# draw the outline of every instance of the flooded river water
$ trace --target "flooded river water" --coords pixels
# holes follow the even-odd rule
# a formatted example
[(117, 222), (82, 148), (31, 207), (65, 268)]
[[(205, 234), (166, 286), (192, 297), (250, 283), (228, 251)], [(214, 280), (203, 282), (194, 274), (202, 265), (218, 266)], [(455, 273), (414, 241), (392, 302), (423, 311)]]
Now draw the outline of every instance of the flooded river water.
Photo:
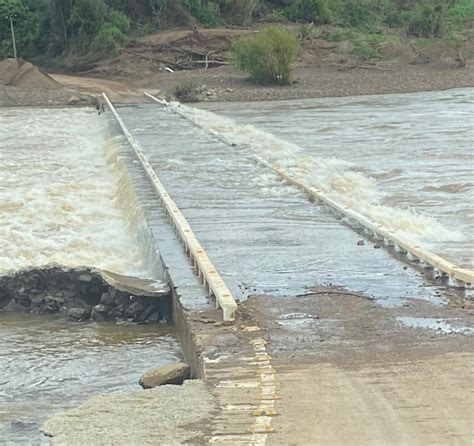
[(135, 240), (134, 228), (129, 228), (127, 208), (118, 207), (119, 191), (119, 182), (112, 166), (107, 164), (107, 154), (110, 144), (107, 123), (92, 110), (7, 108), (0, 110), (0, 247), (0, 272), (55, 263), (67, 266), (91, 266), (135, 276), (147, 276), (151, 274)]
[[(206, 104), (206, 110), (183, 106), (182, 111), (191, 119), (235, 145), (227, 145), (154, 103), (119, 109), (125, 121), (142, 146), (146, 156), (181, 209), (235, 296), (244, 299), (250, 294), (295, 295), (312, 287), (336, 285), (371, 296), (380, 304), (398, 307), (415, 298), (441, 305), (453, 297), (452, 290), (429, 279), (368, 240), (360, 244), (361, 237), (324, 206), (311, 202), (299, 191), (287, 185), (252, 157), (256, 154), (279, 165), (395, 231), (464, 266), (472, 266), (473, 244), (473, 89), (448, 92), (247, 104)], [(134, 200), (114, 160), (114, 141), (109, 139), (111, 120), (90, 110), (58, 109), (0, 109), (0, 273), (55, 262), (68, 266), (94, 266), (123, 274), (155, 278), (157, 272), (147, 256), (139, 212), (129, 204)], [(81, 402), (95, 394), (136, 388), (139, 376), (147, 369), (179, 358), (179, 344), (166, 327), (107, 324), (74, 324), (52, 317), (0, 313), (0, 438), (18, 445), (45, 442), (36, 430), (47, 415)]]
[[(146, 240), (139, 234), (142, 224), (127, 187), (113, 161), (114, 148), (107, 122), (94, 111), (82, 109), (0, 108), (0, 274), (22, 268), (39, 267), (53, 262), (67, 266), (91, 266), (127, 275), (155, 278), (155, 272), (146, 255)], [(50, 315), (0, 314), (0, 444), (30, 445), (48, 443), (37, 429), (50, 414), (77, 405), (96, 394), (139, 389), (138, 379), (146, 370), (179, 359), (182, 351), (171, 327), (155, 324), (149, 326), (106, 323), (73, 323)]]
[[(255, 154), (277, 164), (325, 191), (339, 201), (367, 215), (397, 233), (427, 247), (461, 265), (469, 266), (472, 261), (472, 133), (472, 90), (448, 92), (266, 103), (223, 104), (201, 104), (197, 107), (173, 104), (187, 120), (156, 104), (120, 108), (120, 113), (173, 198), (181, 209), (235, 296), (245, 299), (249, 294), (295, 295), (315, 286), (336, 285), (367, 294), (386, 306), (400, 306), (408, 299), (422, 299), (437, 303), (448, 302), (451, 291), (398, 260), (384, 249), (374, 249), (374, 242), (367, 240), (360, 245), (361, 235), (351, 230), (325, 206), (310, 202), (304, 194), (283, 182), (267, 168), (255, 162)], [(451, 192), (440, 192), (441, 183), (453, 185)]]
[(53, 413), (78, 405), (94, 395), (139, 389), (138, 380), (146, 370), (180, 360), (180, 346), (171, 329), (165, 326), (123, 325), (111, 323), (73, 323), (60, 318), (43, 315), (0, 314), (0, 444), (30, 445), (35, 444), (49, 444), (38, 430), (44, 420)]
[(426, 92), (414, 94), (362, 96), (358, 97), (313, 99), (277, 102), (205, 104), (205, 109), (214, 112), (225, 119), (190, 111), (190, 115), (199, 123), (275, 162), (331, 194), (337, 199), (402, 235), (433, 250), (454, 263), (470, 268), (474, 266), (474, 207), (474, 89), (461, 89), (442, 92)]

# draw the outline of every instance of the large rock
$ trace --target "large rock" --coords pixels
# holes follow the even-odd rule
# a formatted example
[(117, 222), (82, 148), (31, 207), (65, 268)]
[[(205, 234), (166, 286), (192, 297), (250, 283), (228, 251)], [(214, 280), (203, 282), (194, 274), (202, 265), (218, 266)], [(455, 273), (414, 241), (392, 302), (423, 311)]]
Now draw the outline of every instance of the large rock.
[(88, 319), (91, 311), (85, 308), (71, 308), (67, 311), (66, 315), (70, 318), (75, 320), (79, 320), (79, 321)]
[(143, 375), (138, 382), (144, 389), (148, 389), (167, 384), (181, 384), (190, 377), (190, 367), (184, 363), (178, 363), (174, 364), (169, 364), (156, 369), (151, 370)]
[(106, 306), (102, 304), (98, 304), (93, 307), (91, 313), (91, 318), (94, 320), (102, 320), (106, 319), (107, 308)]

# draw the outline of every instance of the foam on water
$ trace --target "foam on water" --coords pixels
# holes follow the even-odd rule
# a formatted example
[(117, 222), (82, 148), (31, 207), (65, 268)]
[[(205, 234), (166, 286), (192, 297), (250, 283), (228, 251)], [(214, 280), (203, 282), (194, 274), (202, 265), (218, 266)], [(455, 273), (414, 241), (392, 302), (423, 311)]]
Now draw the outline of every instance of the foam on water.
[(235, 150), (246, 150), (282, 167), (291, 175), (305, 180), (311, 185), (320, 189), (342, 204), (348, 206), (398, 234), (414, 242), (428, 245), (432, 242), (449, 241), (459, 241), (464, 238), (460, 232), (447, 228), (433, 218), (419, 214), (412, 209), (401, 209), (380, 204), (384, 195), (378, 187), (376, 179), (367, 175), (363, 172), (354, 170), (357, 166), (336, 157), (325, 158), (314, 156), (308, 156), (300, 146), (283, 140), (274, 135), (250, 125), (240, 125), (230, 118), (219, 116), (211, 112), (172, 102), (171, 107), (178, 110), (197, 125), (213, 133), (235, 147)]
[[(0, 109), (0, 272), (55, 263), (67, 266), (92, 266), (128, 275), (147, 276), (151, 273), (140, 252), (140, 247), (127, 227), (127, 208), (118, 206), (120, 201), (119, 186), (111, 166), (107, 165), (106, 154), (108, 132), (106, 122), (91, 110), (63, 109)], [(137, 222), (129, 219), (130, 225)]]
[[(240, 124), (251, 124), (299, 147), (297, 155), (326, 160), (336, 156), (349, 164), (334, 173), (333, 166), (320, 165), (321, 169), (313, 170), (318, 178), (310, 180), (322, 190), (326, 180), (335, 194), (342, 192), (337, 198), (342, 202), (350, 194), (348, 205), (354, 207), (359, 204), (358, 210), (452, 262), (468, 268), (473, 268), (474, 241), (471, 236), (474, 229), (474, 216), (472, 204), (474, 197), (474, 167), (472, 145), (474, 134), (474, 88), (435, 92), (280, 101), (252, 103), (207, 103), (199, 106), (216, 113), (234, 119)], [(357, 195), (365, 196), (358, 204)], [(365, 179), (373, 179), (372, 185)]]
[[(267, 167), (256, 162), (251, 150), (240, 146), (230, 147), (194, 125), (187, 119), (181, 119), (168, 109), (150, 103), (132, 107), (125, 107), (120, 110), (122, 119), (141, 147), (146, 157), (170, 195), (179, 207), (215, 266), (236, 298), (245, 299), (250, 295), (263, 293), (275, 296), (294, 296), (320, 286), (339, 287), (369, 296), (384, 306), (401, 306), (406, 300), (421, 299), (442, 305), (456, 293), (434, 281), (431, 275), (420, 268), (407, 268), (406, 262), (399, 262), (388, 250), (378, 249), (370, 238), (353, 231), (325, 206), (311, 202), (296, 188), (290, 187)], [(328, 163), (348, 166), (345, 162), (329, 159)], [(361, 237), (368, 243), (359, 245)]]

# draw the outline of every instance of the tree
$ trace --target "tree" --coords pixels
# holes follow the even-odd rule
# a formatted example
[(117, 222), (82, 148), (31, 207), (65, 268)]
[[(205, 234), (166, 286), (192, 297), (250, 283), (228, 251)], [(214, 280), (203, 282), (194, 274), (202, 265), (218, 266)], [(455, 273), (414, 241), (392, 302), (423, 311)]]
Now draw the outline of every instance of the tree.
[[(20, 0), (0, 0), (0, 57), (8, 57), (13, 55), (12, 46), (12, 40), (10, 22), (10, 17), (14, 24), (18, 55), (21, 57), (27, 57), (31, 55), (34, 50), (35, 42), (37, 42), (40, 36), (40, 19), (36, 8), (33, 10), (28, 8), (28, 3)], [(43, 1), (38, 1), (40, 7)]]

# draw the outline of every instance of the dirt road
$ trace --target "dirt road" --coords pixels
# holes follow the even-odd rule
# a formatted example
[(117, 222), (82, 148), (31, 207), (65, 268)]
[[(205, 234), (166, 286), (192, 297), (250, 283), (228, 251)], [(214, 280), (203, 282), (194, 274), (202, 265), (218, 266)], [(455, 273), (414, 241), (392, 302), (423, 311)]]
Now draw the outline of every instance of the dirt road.
[[(241, 319), (242, 326), (260, 328), (253, 335), (265, 340), (266, 353), (252, 357), (247, 346), (253, 342), (251, 333), (242, 333), (227, 327), (227, 334), (216, 338), (222, 357), (214, 349), (207, 375), (209, 386), (221, 409), (211, 424), (212, 442), (225, 445), (238, 444), (292, 446), (393, 445), (471, 445), (474, 439), (473, 422), (474, 353), (472, 347), (472, 316), (464, 301), (455, 297), (444, 307), (417, 300), (398, 308), (383, 308), (369, 299), (328, 290), (304, 296), (279, 299), (262, 296), (254, 297), (244, 304)], [(410, 328), (400, 324), (400, 318), (411, 316), (446, 320), (465, 328), (450, 333), (422, 328)], [(262, 403), (275, 409), (274, 416), (258, 417)], [(271, 370), (271, 375), (264, 376), (262, 370)], [(269, 385), (274, 386), (274, 393), (268, 393)]]
[(136, 102), (142, 100), (145, 89), (136, 88), (129, 84), (118, 81), (96, 78), (85, 76), (76, 76), (70, 75), (52, 74), (51, 76), (65, 88), (76, 89), (80, 91), (99, 95), (104, 92), (114, 101), (125, 102)]
[(472, 368), (474, 356), (470, 354), (448, 354), (428, 359), (381, 364), (355, 369), (342, 368), (329, 364), (317, 364), (305, 366), (291, 365), (277, 368), (279, 383), (279, 394), (282, 399), (278, 407), (281, 416), (276, 417), (273, 424), (277, 433), (268, 437), (268, 445), (437, 445), (471, 445), (473, 440), (472, 410), (474, 406), (472, 394), (473, 374)]

